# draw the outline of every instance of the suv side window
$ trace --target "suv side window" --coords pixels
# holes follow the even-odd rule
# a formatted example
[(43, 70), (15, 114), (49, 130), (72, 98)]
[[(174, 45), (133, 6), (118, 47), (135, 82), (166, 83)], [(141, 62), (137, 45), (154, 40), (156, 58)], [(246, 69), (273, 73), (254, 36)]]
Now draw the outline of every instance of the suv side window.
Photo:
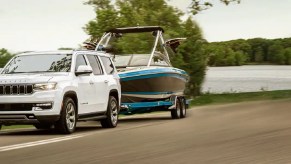
[(86, 55), (87, 59), (88, 59), (91, 66), (93, 70), (93, 74), (96, 75), (102, 75), (103, 73), (98, 57), (95, 55)]
[(77, 55), (76, 61), (76, 65), (75, 69), (77, 72), (78, 67), (81, 65), (87, 65), (86, 61), (84, 57), (84, 55)]
[(114, 67), (109, 57), (100, 56), (100, 57), (105, 68), (104, 68), (107, 74), (113, 74), (115, 71)]

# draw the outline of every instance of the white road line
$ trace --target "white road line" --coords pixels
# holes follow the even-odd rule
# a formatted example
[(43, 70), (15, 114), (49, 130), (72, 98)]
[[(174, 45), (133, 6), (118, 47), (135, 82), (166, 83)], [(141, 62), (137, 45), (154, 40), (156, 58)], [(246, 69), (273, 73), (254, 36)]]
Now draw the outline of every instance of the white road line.
[(55, 138), (44, 140), (37, 141), (33, 142), (29, 142), (20, 144), (18, 144), (7, 146), (0, 147), (0, 152), (2, 152), (12, 150), (24, 148), (29, 147), (41, 145), (53, 143), (62, 141), (74, 139), (79, 138), (86, 136), (87, 135), (83, 134), (81, 135), (77, 135), (62, 137)]

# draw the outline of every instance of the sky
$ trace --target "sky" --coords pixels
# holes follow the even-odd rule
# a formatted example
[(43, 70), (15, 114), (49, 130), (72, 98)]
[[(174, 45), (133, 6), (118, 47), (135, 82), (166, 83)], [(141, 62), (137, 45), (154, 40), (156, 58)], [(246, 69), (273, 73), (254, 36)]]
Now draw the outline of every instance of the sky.
[[(5, 48), (12, 52), (28, 51), (51, 50), (55, 50), (61, 47), (67, 47), (76, 48), (89, 37), (83, 30), (86, 23), (95, 18), (95, 13), (93, 7), (84, 4), (85, 0), (4, 0), (0, 0), (0, 48)], [(232, 4), (228, 6), (219, 3), (219, 0), (209, 0), (214, 3), (214, 7), (204, 11), (193, 17), (198, 23), (202, 29), (205, 38), (209, 41), (223, 41), (242, 38), (245, 39), (258, 37), (271, 39), (276, 38), (282, 38), (291, 37), (291, 0), (241, 0), (241, 4)], [(174, 6), (187, 13), (187, 8), (192, 0), (166, 0), (169, 4)]]

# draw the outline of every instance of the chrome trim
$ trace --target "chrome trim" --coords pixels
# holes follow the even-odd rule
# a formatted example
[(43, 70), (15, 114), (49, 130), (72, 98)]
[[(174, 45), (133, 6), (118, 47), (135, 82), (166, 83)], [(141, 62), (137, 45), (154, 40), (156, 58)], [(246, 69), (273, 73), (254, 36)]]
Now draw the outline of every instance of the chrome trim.
[(0, 96), (11, 95), (28, 95), (33, 94), (33, 84), (0, 84)]

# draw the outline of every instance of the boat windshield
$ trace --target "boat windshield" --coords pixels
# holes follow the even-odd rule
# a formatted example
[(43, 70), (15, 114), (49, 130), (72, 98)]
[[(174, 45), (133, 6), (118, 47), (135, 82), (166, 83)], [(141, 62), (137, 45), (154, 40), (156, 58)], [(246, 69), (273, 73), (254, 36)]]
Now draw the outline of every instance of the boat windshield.
[(72, 54), (35, 54), (33, 55), (27, 55), (17, 56), (12, 59), (4, 69), (3, 68), (2, 74), (27, 73), (37, 73), (42, 72), (40, 73), (51, 72), (69, 72), (71, 68), (72, 56)]
[(132, 55), (123, 56), (119, 55), (117, 55), (113, 58), (115, 59), (113, 60), (116, 67), (125, 67), (129, 65), (129, 62), (132, 56)]
[[(114, 61), (116, 67), (130, 67), (143, 66), (147, 66), (150, 59), (150, 54), (134, 54), (132, 55), (116, 55)], [(169, 62), (168, 62), (161, 57), (163, 56), (155, 55), (151, 61), (150, 66), (166, 66), (164, 67), (170, 66)]]

